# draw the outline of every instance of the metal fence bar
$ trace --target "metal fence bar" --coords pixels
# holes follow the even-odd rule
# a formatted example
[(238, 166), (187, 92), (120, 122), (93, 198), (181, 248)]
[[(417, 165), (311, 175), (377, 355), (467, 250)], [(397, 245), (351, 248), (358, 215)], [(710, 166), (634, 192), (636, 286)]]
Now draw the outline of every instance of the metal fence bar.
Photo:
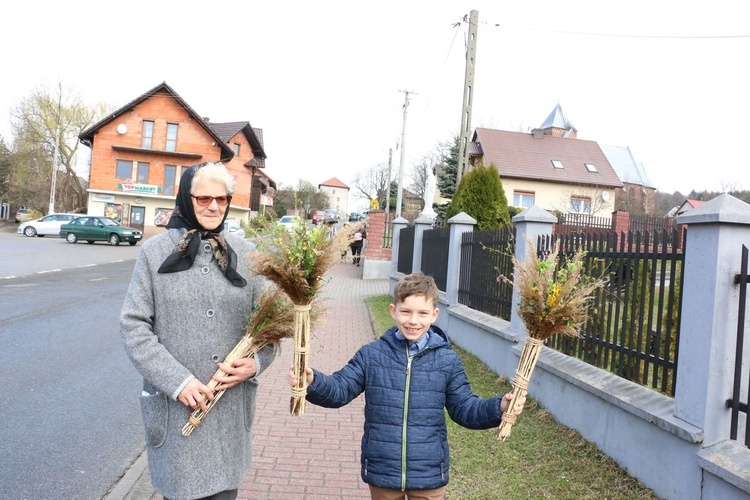
[(730, 433), (730, 439), (737, 441), (739, 421), (739, 414), (742, 410), (746, 415), (745, 445), (750, 447), (750, 418), (747, 418), (748, 408), (748, 404), (741, 403), (741, 382), (744, 340), (744, 333), (745, 315), (748, 279), (748, 249), (744, 244), (742, 248), (740, 273), (735, 278), (735, 283), (739, 283), (739, 303), (736, 346), (733, 389), (732, 398), (727, 401), (727, 406), (731, 408)]

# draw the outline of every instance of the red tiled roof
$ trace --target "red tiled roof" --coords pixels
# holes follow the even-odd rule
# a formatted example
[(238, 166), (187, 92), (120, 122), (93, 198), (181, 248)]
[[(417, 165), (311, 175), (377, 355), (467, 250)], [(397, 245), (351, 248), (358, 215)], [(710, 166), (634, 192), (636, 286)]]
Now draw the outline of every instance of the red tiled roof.
[[(483, 155), (485, 165), (495, 164), (501, 178), (513, 178), (528, 179), (552, 182), (603, 187), (622, 187), (622, 183), (596, 141), (548, 136), (537, 136), (533, 134), (480, 128), (476, 128), (473, 141), (479, 142), (479, 150)], [(586, 167), (586, 163), (595, 165), (597, 172), (589, 172)], [(561, 162), (564, 168), (555, 168), (552, 163), (552, 159)]]
[(332, 187), (336, 187), (349, 189), (349, 186), (348, 186), (341, 181), (335, 177), (332, 178), (319, 184), (318, 187), (323, 186)]

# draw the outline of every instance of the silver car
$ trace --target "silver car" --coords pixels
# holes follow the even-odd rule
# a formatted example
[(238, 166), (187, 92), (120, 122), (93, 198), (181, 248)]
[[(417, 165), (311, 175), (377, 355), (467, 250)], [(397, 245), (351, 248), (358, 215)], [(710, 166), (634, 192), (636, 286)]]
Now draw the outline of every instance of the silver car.
[(68, 223), (76, 218), (80, 217), (82, 214), (57, 213), (55, 214), (50, 214), (35, 220), (25, 222), (19, 225), (17, 229), (17, 234), (23, 234), (28, 237), (35, 237), (33, 236), (43, 237), (48, 235), (55, 236), (59, 236), (61, 225)]

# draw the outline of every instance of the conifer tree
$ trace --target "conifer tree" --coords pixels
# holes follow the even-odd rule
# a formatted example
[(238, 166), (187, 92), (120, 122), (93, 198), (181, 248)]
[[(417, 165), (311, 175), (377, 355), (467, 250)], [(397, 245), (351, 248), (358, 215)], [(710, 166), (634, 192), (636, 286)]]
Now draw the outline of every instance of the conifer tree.
[(477, 220), (476, 230), (501, 228), (510, 226), (510, 218), (505, 193), (496, 167), (491, 164), (488, 168), (480, 164), (470, 172), (464, 174), (446, 213), (446, 218), (449, 219), (460, 212), (464, 212)]

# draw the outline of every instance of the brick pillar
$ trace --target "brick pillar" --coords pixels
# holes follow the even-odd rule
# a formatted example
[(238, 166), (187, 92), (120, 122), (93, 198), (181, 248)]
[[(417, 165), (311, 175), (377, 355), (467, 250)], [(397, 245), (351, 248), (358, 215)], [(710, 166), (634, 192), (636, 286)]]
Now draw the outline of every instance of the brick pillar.
[(621, 235), (623, 233), (627, 234), (629, 230), (629, 212), (625, 211), (612, 211), (611, 225), (612, 229), (616, 234), (616, 248), (619, 248)]
[(383, 248), (383, 239), (385, 231), (385, 212), (381, 210), (368, 212), (367, 231), (367, 237), (366, 246), (364, 250), (366, 260), (372, 260), (391, 261), (391, 248)]

